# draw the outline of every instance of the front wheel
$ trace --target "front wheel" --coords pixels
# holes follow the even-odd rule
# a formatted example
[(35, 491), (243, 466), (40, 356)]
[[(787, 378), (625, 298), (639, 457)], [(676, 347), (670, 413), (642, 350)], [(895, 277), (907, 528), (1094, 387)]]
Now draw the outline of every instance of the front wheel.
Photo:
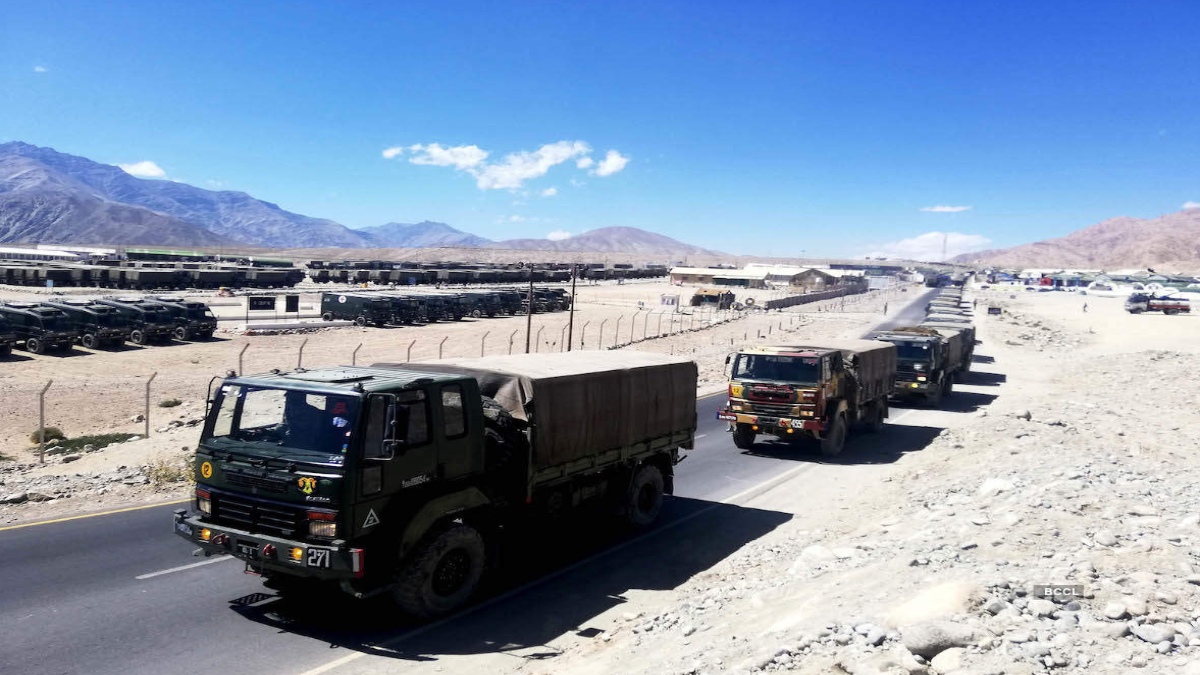
[(144, 330), (138, 329), (133, 329), (130, 334), (129, 340), (136, 345), (145, 345), (148, 341), (148, 337)]
[(176, 327), (173, 331), (173, 336), (176, 340), (183, 341), (189, 340), (191, 336), (189, 330), (183, 327)]
[(46, 346), (40, 339), (31, 337), (26, 340), (26, 350), (31, 353), (36, 354), (44, 354), (46, 350)]
[(332, 312), (324, 312), (321, 317), (323, 321), (329, 322), (334, 320), (334, 316)]
[(400, 569), (396, 585), (392, 592), (396, 604), (406, 613), (419, 618), (432, 618), (449, 614), (465, 604), (475, 592), (483, 573), (485, 560), (484, 540), (477, 530), (465, 524), (452, 524), (430, 536), (427, 540)]
[(99, 341), (95, 334), (87, 333), (81, 336), (80, 341), (82, 346), (89, 349), (93, 349), (97, 348)]
[(481, 318), (483, 314), (480, 309), (474, 309), (471, 313), (471, 317), (477, 319)]
[(647, 527), (656, 520), (662, 508), (664, 493), (664, 478), (660, 468), (652, 464), (646, 464), (639, 468), (631, 483), (626, 501), (626, 517), (630, 524), (636, 527)]
[(367, 318), (364, 316), (359, 316), (354, 319), (354, 322), (356, 325), (361, 327), (366, 326), (367, 322)]
[(868, 416), (866, 427), (870, 433), (878, 433), (883, 430), (884, 422), (884, 408), (883, 404), (877, 402), (870, 405), (872, 406)]
[(756, 434), (749, 424), (736, 424), (732, 434), (735, 447), (744, 450), (748, 450), (752, 449), (756, 438)]
[(823, 437), (820, 442), (820, 449), (823, 455), (827, 457), (833, 457), (839, 455), (844, 448), (846, 436), (846, 422), (844, 414), (838, 414), (827, 433)]

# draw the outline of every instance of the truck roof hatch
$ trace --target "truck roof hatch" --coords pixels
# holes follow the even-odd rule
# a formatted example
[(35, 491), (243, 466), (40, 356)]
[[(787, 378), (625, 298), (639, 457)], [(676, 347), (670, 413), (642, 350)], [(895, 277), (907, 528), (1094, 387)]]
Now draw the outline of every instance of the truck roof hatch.
[(288, 373), (283, 376), (290, 379), (315, 382), (338, 383), (371, 380), (373, 375), (360, 371), (350, 370), (332, 369), (328, 370), (309, 371)]

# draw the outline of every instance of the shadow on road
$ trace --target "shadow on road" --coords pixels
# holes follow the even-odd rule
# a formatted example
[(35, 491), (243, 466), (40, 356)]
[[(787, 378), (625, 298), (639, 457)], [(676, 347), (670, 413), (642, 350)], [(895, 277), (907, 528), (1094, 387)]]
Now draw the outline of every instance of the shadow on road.
[(894, 462), (907, 453), (922, 450), (943, 430), (938, 427), (932, 427), (885, 424), (884, 430), (876, 435), (856, 429), (847, 440), (845, 448), (841, 454), (835, 457), (826, 457), (821, 454), (818, 441), (802, 437), (790, 443), (769, 438), (765, 440), (760, 439), (751, 450), (742, 452), (746, 455), (807, 462), (851, 465), (858, 464), (881, 464)]
[(401, 616), (386, 598), (357, 603), (343, 595), (286, 599), (259, 593), (230, 600), (230, 608), (247, 619), (339, 647), (374, 655), (411, 661), (433, 661), (444, 655), (507, 653), (517, 658), (536, 659), (555, 656), (557, 651), (545, 645), (567, 633), (596, 637), (608, 627), (586, 625), (595, 617), (625, 602), (624, 594), (633, 589), (672, 590), (793, 517), (789, 514), (685, 498), (668, 498), (660, 525), (636, 536), (608, 519), (589, 518), (572, 520), (550, 529), (512, 533), (505, 538), (503, 560), (474, 608), (427, 627)]
[(962, 384), (984, 386), (997, 386), (1007, 381), (1007, 377), (1005, 374), (980, 371), (969, 371), (961, 374), (963, 378)]
[(980, 363), (989, 364), (995, 362), (995, 358), (987, 355), (973, 354), (971, 360), (974, 363)]

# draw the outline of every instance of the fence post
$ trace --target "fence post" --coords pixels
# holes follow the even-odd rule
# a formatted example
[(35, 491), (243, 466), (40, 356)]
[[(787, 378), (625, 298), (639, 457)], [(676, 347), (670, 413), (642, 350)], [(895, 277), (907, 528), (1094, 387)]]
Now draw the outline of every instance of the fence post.
[(480, 354), (482, 358), (485, 354), (485, 344), (487, 336), (490, 334), (490, 331), (486, 331), (481, 338), (481, 350)]
[(302, 367), (302, 360), (304, 349), (308, 341), (308, 338), (305, 338), (299, 348), (298, 354), (297, 365), (297, 371)]
[(661, 337), (661, 327), (662, 317), (666, 310), (659, 312), (658, 320), (656, 326), (656, 337)]
[(414, 345), (417, 340), (413, 339), (407, 349), (406, 356), (406, 362), (411, 362), (411, 352)]
[(151, 385), (157, 374), (156, 370), (149, 378), (146, 383), (145, 391), (144, 438), (148, 438), (150, 434), (150, 397)]
[(623, 315), (618, 317), (614, 330), (614, 342), (613, 346), (616, 347), (618, 343), (619, 339), (620, 329), (620, 324), (623, 319)]
[(567, 350), (566, 349), (566, 333), (569, 323), (560, 330), (560, 342), (559, 340), (560, 352)]
[(598, 349), (603, 349), (603, 329), (607, 319), (601, 321), (599, 329), (598, 345)]
[(443, 356), (443, 346), (445, 342), (449, 337), (448, 335), (443, 337), (439, 343), (438, 352), (438, 357), (440, 360)]
[(635, 312), (631, 320), (630, 336), (629, 343), (633, 344), (634, 340), (634, 334), (636, 326), (636, 319), (640, 312)]
[(352, 366), (356, 365), (356, 356), (359, 350), (364, 345), (360, 342), (357, 347), (353, 350), (352, 355)]
[(44, 464), (45, 438), (44, 409), (44, 396), (54, 380), (48, 380), (45, 386), (39, 394), (39, 462)]
[(512, 349), (516, 333), (520, 331), (516, 328), (510, 336), (508, 347), (508, 352), (511, 356), (512, 352)]
[(536, 334), (535, 341), (535, 352), (540, 352), (541, 336), (545, 327), (543, 324), (539, 329)]
[(245, 352), (248, 349), (249, 345), (247, 342), (242, 348), (239, 353), (238, 358), (238, 375), (244, 375), (243, 360), (243, 356)]
[(581, 350), (585, 348), (586, 330), (587, 327), (590, 323), (590, 319), (582, 326), (581, 331), (581, 337), (580, 348)]

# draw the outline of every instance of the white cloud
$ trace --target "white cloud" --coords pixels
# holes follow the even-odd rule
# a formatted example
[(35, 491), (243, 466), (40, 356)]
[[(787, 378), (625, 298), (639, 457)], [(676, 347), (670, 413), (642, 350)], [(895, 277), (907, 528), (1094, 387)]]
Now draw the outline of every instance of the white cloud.
[(518, 215), (511, 215), (506, 218), (507, 222), (516, 223), (524, 222), (526, 219), (525, 217)]
[(540, 192), (541, 196), (546, 197), (551, 197), (557, 195), (558, 191), (556, 187), (552, 187), (544, 189)]
[(582, 157), (576, 161), (577, 168), (582, 169), (588, 169), (594, 165), (594, 160), (590, 157)]
[(121, 169), (131, 175), (144, 178), (163, 178), (167, 175), (164, 170), (152, 161), (147, 160), (130, 164), (117, 164)]
[(617, 150), (609, 150), (605, 157), (591, 174), (601, 177), (609, 176), (619, 172), (625, 168), (630, 158), (622, 156)]
[(404, 148), (400, 146), (392, 146), (394, 147), (389, 147), (383, 150), (381, 154), (386, 159), (393, 159), (400, 155), (404, 152)]
[(40, 65), (35, 65), (33, 68), (33, 72), (38, 73), (44, 73), (48, 72), (48, 68)]
[(414, 144), (407, 149), (414, 153), (414, 156), (408, 160), (416, 165), (452, 166), (460, 170), (470, 171), (479, 165), (487, 158), (489, 153), (474, 145), (456, 146), (444, 148), (436, 143), (426, 145)]
[(586, 185), (586, 182), (572, 177), (569, 181), (573, 187), (582, 187)]
[(986, 249), (991, 242), (986, 236), (956, 233), (929, 232), (914, 237), (882, 245), (875, 251), (865, 255), (872, 257), (882, 257), (921, 261), (943, 261), (943, 245), (946, 259), (962, 254)]
[(1183, 204), (1181, 208), (1186, 210), (1195, 209), (1200, 209), (1200, 202), (1192, 201), (1188, 201)]
[(555, 143), (545, 145), (533, 152), (521, 152), (508, 154), (500, 164), (485, 165), (476, 172), (477, 184), (480, 189), (519, 189), (525, 181), (545, 175), (550, 168), (591, 151), (590, 145), (581, 141), (560, 141)]
[(557, 241), (566, 239), (572, 236), (570, 232), (561, 229), (550, 232), (546, 236), (547, 239), (553, 241)]
[(959, 206), (937, 205), (936, 206), (924, 207), (919, 210), (923, 212), (944, 213), (956, 213), (966, 211), (971, 209), (971, 206)]

